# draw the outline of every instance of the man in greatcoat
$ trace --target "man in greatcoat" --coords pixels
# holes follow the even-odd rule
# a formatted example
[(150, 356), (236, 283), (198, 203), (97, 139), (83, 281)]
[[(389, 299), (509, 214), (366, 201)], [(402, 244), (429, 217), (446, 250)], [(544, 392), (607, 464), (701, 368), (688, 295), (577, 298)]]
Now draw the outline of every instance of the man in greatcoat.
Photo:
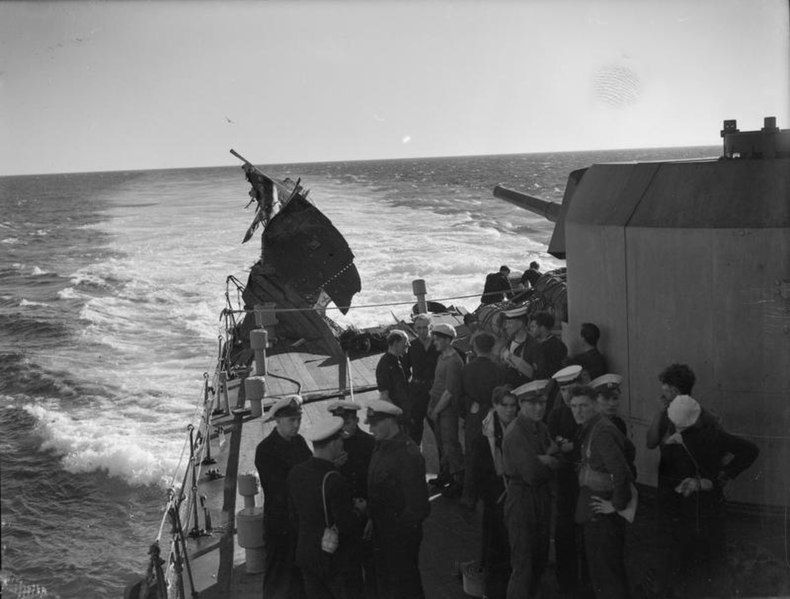
[[(375, 443), (373, 436), (358, 427), (359, 420), (358, 413), (361, 408), (360, 404), (354, 401), (336, 400), (328, 404), (327, 409), (331, 414), (343, 418), (343, 448), (346, 454), (344, 463), (339, 466), (339, 471), (346, 479), (350, 485), (353, 498), (367, 500), (368, 496), (367, 485), (369, 467)], [(374, 559), (374, 553), (371, 539), (364, 539), (362, 543), (361, 559), (364, 575), (366, 598), (373, 599), (376, 595), (376, 590)]]
[[(631, 498), (632, 477), (625, 455), (623, 435), (609, 419), (597, 410), (595, 399), (596, 393), (590, 386), (576, 386), (571, 392), (570, 407), (576, 421), (581, 427), (580, 440), (581, 462), (579, 474), (579, 497), (577, 503), (576, 521), (583, 526), (583, 537), (590, 578), (595, 596), (599, 599), (627, 599), (630, 595), (624, 560), (625, 520), (617, 512), (625, 510)], [(612, 503), (615, 513), (601, 513), (594, 510), (595, 497)]]
[(578, 493), (577, 467), (580, 460), (579, 444), (577, 438), (581, 427), (575, 420), (569, 405), (571, 390), (579, 384), (583, 368), (578, 365), (571, 365), (556, 372), (552, 377), (558, 387), (561, 400), (556, 404), (547, 418), (547, 425), (552, 438), (561, 450), (558, 456), (560, 463), (557, 473), (555, 528), (554, 534), (556, 558), (556, 573), (559, 587), (562, 592), (574, 592), (586, 583), (586, 566), (583, 553), (579, 546), (579, 529), (574, 518)]
[[(335, 467), (335, 463), (343, 456), (343, 419), (336, 417), (329, 417), (313, 426), (306, 435), (313, 444), (314, 456), (292, 468), (287, 478), (287, 482), (291, 504), (291, 515), (298, 531), (295, 555), (295, 561), (302, 573), (306, 599), (360, 599), (364, 596), (360, 552), (366, 505), (363, 499), (353, 500), (350, 485)], [(335, 527), (339, 544), (331, 551), (321, 543), (326, 527)]]
[(255, 462), (264, 495), (263, 529), (264, 533), (264, 558), (263, 595), (268, 599), (288, 599), (301, 597), (303, 591), (300, 573), (294, 562), (296, 532), (289, 519), (287, 477), (294, 466), (309, 459), (312, 454), (305, 440), (299, 433), (301, 422), (301, 399), (297, 394), (281, 398), (270, 410), (265, 421), (275, 421), (276, 425), (269, 435), (258, 444), (255, 455)]
[(488, 332), (480, 331), (471, 339), (475, 355), (471, 361), (463, 366), (461, 373), (461, 392), (464, 415), (464, 441), (465, 445), (464, 460), (464, 480), (461, 504), (468, 509), (474, 509), (479, 491), (475, 487), (476, 475), (474, 469), (476, 445), (483, 440), (482, 424), (492, 407), (492, 391), (499, 385), (503, 383), (504, 369), (495, 359), (493, 351), (497, 339)]
[(422, 525), (430, 510), (427, 486), (425, 479), (425, 463), (419, 449), (397, 423), (401, 410), (391, 403), (376, 399), (368, 401), (367, 420), (376, 442), (370, 465), (368, 480), (368, 507), (372, 525), (376, 557), (376, 574), (378, 582), (379, 597), (383, 599), (421, 599), (425, 597), (419, 567), (419, 551), (423, 536)]
[(503, 469), (507, 485), (505, 516), (510, 543), (512, 571), (507, 590), (507, 599), (527, 599), (539, 596), (541, 578), (548, 560), (551, 508), (551, 494), (550, 483), (559, 464), (556, 454), (559, 450), (550, 438), (548, 429), (542, 420), (545, 413), (547, 399), (545, 393), (549, 380), (536, 380), (513, 390), (519, 401), (519, 414), (505, 433), (502, 447)]
[(411, 401), (404, 355), (409, 346), (408, 335), (403, 331), (394, 329), (387, 335), (387, 351), (383, 354), (378, 363), (375, 372), (377, 385), (380, 399), (391, 402), (403, 411), (402, 424), (408, 427), (411, 409)]
[(439, 353), (434, 344), (431, 335), (432, 324), (430, 314), (420, 314), (414, 317), (413, 329), (417, 337), (409, 346), (404, 357), (406, 372), (409, 377), (409, 387), (411, 398), (410, 437), (419, 447), (423, 438), (424, 424), (430, 399), (430, 390), (433, 384)]

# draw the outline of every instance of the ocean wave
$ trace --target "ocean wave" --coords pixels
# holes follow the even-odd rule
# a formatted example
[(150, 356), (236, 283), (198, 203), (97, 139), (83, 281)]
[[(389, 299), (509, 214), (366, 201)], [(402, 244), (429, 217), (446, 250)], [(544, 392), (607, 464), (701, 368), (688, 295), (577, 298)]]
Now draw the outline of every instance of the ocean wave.
[(57, 320), (50, 320), (38, 319), (19, 314), (0, 314), (0, 330), (15, 336), (30, 338), (35, 338), (45, 340), (51, 340), (68, 336), (69, 330), (67, 323)]
[(79, 419), (40, 405), (28, 405), (23, 408), (37, 420), (35, 430), (42, 438), (41, 451), (52, 451), (59, 455), (63, 469), (72, 473), (101, 471), (110, 476), (118, 477), (133, 485), (168, 484), (178, 462), (175, 443), (155, 449), (150, 436), (137, 429), (140, 425), (122, 417), (106, 413), (104, 417)]
[(21, 302), (20, 300), (19, 306), (23, 307), (34, 306), (45, 307), (49, 307), (49, 304), (42, 302), (33, 301), (22, 298)]
[(108, 287), (108, 282), (103, 278), (97, 275), (84, 272), (79, 272), (70, 275), (70, 281), (72, 285), (77, 286), (100, 288)]
[(0, 353), (0, 392), (9, 395), (42, 396), (72, 399), (87, 395), (86, 390), (80, 384), (69, 377), (68, 373), (45, 370), (24, 354), (17, 352), (11, 353)]
[(76, 299), (82, 296), (76, 291), (74, 287), (67, 287), (57, 292), (57, 298), (65, 300), (72, 299)]

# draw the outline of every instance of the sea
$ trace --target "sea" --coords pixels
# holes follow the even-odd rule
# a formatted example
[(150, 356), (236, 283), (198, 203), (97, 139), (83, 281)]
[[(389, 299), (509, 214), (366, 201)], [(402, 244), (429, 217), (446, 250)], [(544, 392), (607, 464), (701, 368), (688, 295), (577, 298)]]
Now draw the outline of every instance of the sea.
[[(260, 234), (246, 244), (240, 243), (253, 215), (246, 179), (238, 166), (0, 177), (0, 445), (2, 565), (0, 580), (4, 597), (122, 597), (125, 586), (146, 570), (148, 548), (158, 531), (167, 494), (184, 449), (185, 432), (202, 397), (203, 372), (213, 372), (228, 275), (244, 282), (260, 251)], [(274, 177), (298, 179), (310, 190), (310, 197), (345, 237), (355, 256), (363, 287), (346, 316), (333, 309), (327, 313), (345, 327), (389, 324), (411, 313), (412, 279), (426, 279), (429, 299), (474, 310), (486, 275), (505, 263), (517, 272), (536, 259), (544, 271), (564, 265), (546, 252), (553, 224), (492, 196), (496, 184), (561, 203), (569, 172), (595, 163), (718, 156), (718, 146), (274, 165), (261, 168)]]

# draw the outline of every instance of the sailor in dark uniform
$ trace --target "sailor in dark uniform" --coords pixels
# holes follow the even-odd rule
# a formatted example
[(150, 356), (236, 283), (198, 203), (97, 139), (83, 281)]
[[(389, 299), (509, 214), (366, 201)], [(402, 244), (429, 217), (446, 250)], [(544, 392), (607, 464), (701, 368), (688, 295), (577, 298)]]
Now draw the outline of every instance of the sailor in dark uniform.
[(368, 475), (369, 511), (372, 520), (376, 559), (376, 573), (378, 581), (379, 597), (397, 599), (424, 598), (424, 594), (419, 567), (419, 551), (422, 540), (422, 522), (428, 516), (430, 509), (425, 473), (425, 462), (418, 448), (407, 434), (401, 430), (398, 421), (401, 411), (393, 404), (380, 400), (369, 400), (367, 412), (367, 422), (376, 441)]
[(530, 318), (529, 329), (530, 334), (539, 342), (535, 351), (533, 362), (535, 371), (533, 376), (537, 379), (548, 379), (563, 366), (567, 357), (567, 348), (563, 342), (551, 332), (556, 322), (554, 316), (547, 312), (537, 312)]
[(581, 340), (582, 352), (571, 359), (570, 362), (582, 366), (586, 374), (586, 381), (595, 379), (603, 375), (607, 372), (607, 365), (606, 360), (602, 353), (598, 349), (597, 345), (600, 338), (600, 329), (593, 323), (586, 322), (581, 324), (580, 336)]
[(634, 480), (637, 474), (635, 463), (636, 447), (629, 437), (625, 421), (618, 415), (621, 393), (622, 376), (615, 374), (609, 373), (598, 377), (590, 382), (590, 387), (595, 391), (597, 408), (602, 413), (614, 423), (623, 435), (625, 455)]
[(520, 386), (533, 379), (534, 375), (534, 366), (531, 362), (538, 343), (529, 333), (527, 329), (528, 318), (527, 311), (529, 306), (525, 305), (520, 307), (502, 312), (504, 319), (504, 326), (507, 337), (506, 344), (499, 356), (506, 366), (504, 377), (504, 382), (514, 387)]
[(502, 265), (497, 273), (489, 273), (486, 277), (483, 293), (481, 297), (481, 303), (485, 305), (503, 301), (505, 297), (510, 298), (512, 294), (512, 287), (509, 280), (510, 270), (508, 266)]
[[(601, 599), (627, 599), (630, 595), (624, 559), (625, 521), (619, 513), (627, 508), (632, 497), (632, 477), (624, 454), (624, 437), (613, 423), (596, 408), (593, 389), (588, 386), (577, 386), (571, 392), (570, 406), (577, 423), (582, 427), (580, 437), (581, 464), (579, 474), (580, 489), (577, 504), (576, 521), (583, 526), (583, 536), (591, 583), (595, 597)], [(614, 509), (612, 513), (602, 513), (594, 509), (595, 504), (601, 500), (610, 502)]]
[(550, 483), (559, 464), (556, 454), (559, 450), (550, 437), (547, 427), (542, 421), (546, 408), (545, 390), (549, 380), (536, 380), (513, 390), (519, 401), (520, 411), (505, 433), (502, 446), (503, 469), (507, 485), (507, 493), (504, 510), (510, 543), (512, 571), (507, 590), (507, 599), (527, 599), (539, 596), (541, 579), (548, 560), (550, 533), (551, 495)]
[[(360, 549), (364, 524), (365, 500), (352, 500), (351, 486), (335, 468), (335, 463), (343, 454), (343, 419), (331, 416), (307, 430), (306, 436), (313, 444), (314, 456), (292, 468), (287, 478), (292, 517), (298, 530), (295, 557), (295, 561), (302, 573), (306, 599), (360, 599), (364, 596), (362, 572), (360, 562)], [(328, 546), (322, 541), (326, 527), (336, 527), (338, 543), (336, 547)]]
[(309, 459), (312, 454), (305, 440), (298, 432), (301, 424), (301, 399), (297, 394), (281, 398), (270, 410), (266, 421), (274, 420), (277, 426), (256, 448), (255, 461), (264, 494), (264, 516), (263, 523), (265, 552), (263, 582), (263, 594), (267, 599), (278, 598), (288, 599), (300, 597), (303, 593), (301, 575), (294, 563), (296, 533), (289, 519), (287, 477), (293, 466)]
[(410, 436), (419, 447), (422, 441), (425, 419), (430, 399), (430, 390), (433, 384), (439, 353), (434, 344), (431, 335), (431, 317), (427, 314), (419, 314), (414, 318), (413, 327), (417, 337), (409, 346), (404, 358), (407, 375), (410, 376), (409, 386), (412, 405)]
[(580, 460), (578, 434), (581, 427), (575, 420), (569, 406), (571, 390), (579, 384), (583, 369), (578, 365), (572, 365), (557, 371), (552, 377), (557, 385), (561, 399), (556, 404), (547, 418), (547, 425), (552, 438), (560, 449), (560, 466), (557, 472), (557, 480), (555, 526), (556, 573), (559, 587), (562, 592), (572, 592), (583, 586), (586, 581), (586, 567), (580, 545), (580, 532), (574, 518), (578, 493), (577, 467)]
[[(369, 467), (375, 443), (373, 436), (359, 428), (358, 411), (362, 408), (358, 402), (335, 400), (328, 404), (327, 409), (332, 415), (343, 418), (343, 445), (346, 455), (345, 462), (339, 466), (339, 471), (350, 484), (353, 498), (368, 500), (367, 481)], [(372, 540), (362, 540), (361, 551), (361, 559), (365, 583), (365, 594), (370, 599), (376, 596), (376, 587)]]

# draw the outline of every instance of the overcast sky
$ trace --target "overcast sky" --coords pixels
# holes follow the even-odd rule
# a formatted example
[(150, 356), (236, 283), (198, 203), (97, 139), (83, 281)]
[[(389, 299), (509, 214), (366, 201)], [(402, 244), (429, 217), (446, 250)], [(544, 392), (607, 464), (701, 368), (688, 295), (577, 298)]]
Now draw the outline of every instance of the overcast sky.
[(741, 129), (760, 129), (764, 116), (775, 115), (781, 128), (790, 128), (788, 1), (784, 0), (642, 0), (446, 1), (329, 1), (247, 2), (0, 2), (0, 175), (237, 164), (227, 151), (233, 147), (257, 164), (354, 159), (513, 153), (565, 150), (718, 144), (722, 119), (737, 118)]

